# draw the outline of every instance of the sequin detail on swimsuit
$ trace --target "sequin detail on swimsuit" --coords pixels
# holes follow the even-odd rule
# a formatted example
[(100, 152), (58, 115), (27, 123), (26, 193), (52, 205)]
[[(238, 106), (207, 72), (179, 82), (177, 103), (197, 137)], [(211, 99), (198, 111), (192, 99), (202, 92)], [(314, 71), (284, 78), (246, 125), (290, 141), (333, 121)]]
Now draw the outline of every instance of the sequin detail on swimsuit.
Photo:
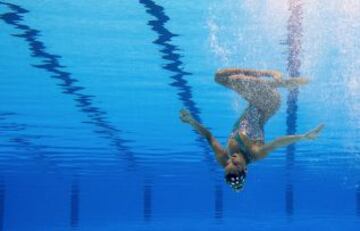
[(252, 162), (253, 158), (253, 156), (250, 151), (246, 148), (243, 142), (238, 135), (240, 132), (246, 134), (252, 141), (263, 142), (264, 142), (264, 134), (263, 127), (261, 122), (262, 118), (262, 113), (257, 107), (250, 105), (240, 119), (240, 121), (238, 125), (232, 132), (230, 136), (230, 138), (232, 138), (236, 140), (243, 155), (247, 163), (248, 163)]
[(244, 133), (252, 140), (264, 140), (264, 134), (263, 127), (261, 123), (262, 118), (262, 114), (258, 108), (254, 106), (250, 105), (242, 117), (239, 126), (239, 128), (235, 130), (237, 130)]

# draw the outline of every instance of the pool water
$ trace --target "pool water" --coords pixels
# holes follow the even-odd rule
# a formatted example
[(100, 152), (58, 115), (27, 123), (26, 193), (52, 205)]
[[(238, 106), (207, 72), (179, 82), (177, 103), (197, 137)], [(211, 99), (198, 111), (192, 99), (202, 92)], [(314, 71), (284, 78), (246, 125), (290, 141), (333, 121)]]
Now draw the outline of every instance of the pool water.
[[(0, 231), (97, 230), (105, 231), (126, 230), (326, 230), (359, 230), (360, 224), (360, 59), (360, 2), (356, 0), (251, 0), (195, 1), (145, 0), (126, 1), (64, 0), (10, 0), (0, 5)], [(215, 83), (214, 74), (219, 68), (236, 67), (279, 70), (287, 77), (306, 76), (312, 81), (307, 85), (294, 90), (280, 89), (282, 103), (278, 112), (265, 126), (266, 142), (283, 135), (303, 133), (324, 122), (325, 127), (319, 138), (310, 142), (302, 142), (277, 150), (264, 160), (250, 165), (246, 184), (242, 192), (236, 193), (224, 183), (223, 173), (206, 141), (188, 126), (179, 120), (179, 109), (185, 108), (211, 131), (224, 145), (234, 123), (248, 104), (235, 93)]]

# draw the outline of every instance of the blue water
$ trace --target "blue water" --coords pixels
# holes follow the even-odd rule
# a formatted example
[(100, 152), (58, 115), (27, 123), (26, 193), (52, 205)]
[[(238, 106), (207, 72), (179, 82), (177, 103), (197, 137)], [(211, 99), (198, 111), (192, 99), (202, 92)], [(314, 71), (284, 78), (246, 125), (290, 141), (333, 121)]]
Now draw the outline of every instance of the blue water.
[[(143, 230), (359, 230), (360, 226), (360, 63), (360, 2), (356, 0), (277, 0), (171, 1), (167, 0), (99, 1), (12, 0), (0, 4), (0, 231), (15, 231), (82, 230), (86, 231)], [(302, 133), (323, 122), (326, 126), (320, 137), (313, 142), (302, 142), (274, 152), (267, 158), (250, 166), (247, 183), (242, 193), (234, 193), (223, 181), (223, 171), (218, 165), (206, 141), (179, 120), (178, 111), (185, 107), (224, 144), (233, 125), (246, 106), (246, 102), (233, 92), (215, 83), (213, 77), (216, 70), (225, 67), (240, 67), (281, 70), (285, 76), (305, 76), (311, 79), (310, 85), (290, 91), (281, 89), (282, 103), (280, 110), (266, 125), (266, 142), (285, 134)]]

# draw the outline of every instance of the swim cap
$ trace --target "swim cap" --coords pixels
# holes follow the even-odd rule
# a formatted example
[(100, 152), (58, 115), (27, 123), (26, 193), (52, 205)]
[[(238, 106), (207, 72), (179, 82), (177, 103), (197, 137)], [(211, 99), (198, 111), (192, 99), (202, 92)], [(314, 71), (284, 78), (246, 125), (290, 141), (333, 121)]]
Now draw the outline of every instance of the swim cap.
[(245, 183), (246, 177), (246, 172), (245, 170), (234, 173), (230, 173), (226, 175), (225, 174), (225, 179), (226, 183), (228, 183), (234, 190), (238, 192), (239, 191), (242, 189)]

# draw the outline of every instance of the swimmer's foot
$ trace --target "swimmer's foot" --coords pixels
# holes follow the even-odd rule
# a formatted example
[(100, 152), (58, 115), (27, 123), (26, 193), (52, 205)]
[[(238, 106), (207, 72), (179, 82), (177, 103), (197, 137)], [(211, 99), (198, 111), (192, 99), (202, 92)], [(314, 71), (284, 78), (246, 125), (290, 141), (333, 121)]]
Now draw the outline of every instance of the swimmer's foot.
[(312, 140), (318, 137), (320, 133), (324, 127), (324, 124), (321, 124), (317, 126), (317, 127), (310, 131), (304, 134), (304, 138), (307, 139)]
[(296, 77), (292, 78), (281, 80), (279, 87), (284, 87), (290, 89), (296, 88), (306, 84), (310, 82), (311, 81), (307, 78), (301, 77)]

